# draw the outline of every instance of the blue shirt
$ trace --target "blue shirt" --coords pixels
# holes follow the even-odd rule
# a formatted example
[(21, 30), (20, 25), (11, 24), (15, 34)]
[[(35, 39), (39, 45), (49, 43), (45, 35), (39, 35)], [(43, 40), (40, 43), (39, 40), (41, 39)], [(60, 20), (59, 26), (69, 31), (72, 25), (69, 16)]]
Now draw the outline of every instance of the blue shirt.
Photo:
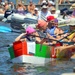
[(54, 32), (56, 28), (57, 27), (51, 27), (49, 30), (49, 28), (45, 31), (51, 35), (51, 36), (56, 37), (54, 33)]

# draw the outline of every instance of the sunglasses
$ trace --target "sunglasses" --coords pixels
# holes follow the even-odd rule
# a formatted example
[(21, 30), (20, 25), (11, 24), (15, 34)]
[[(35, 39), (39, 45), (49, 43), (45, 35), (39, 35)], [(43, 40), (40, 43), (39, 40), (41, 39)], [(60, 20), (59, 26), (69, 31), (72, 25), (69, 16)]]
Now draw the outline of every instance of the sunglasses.
[(55, 10), (50, 11), (53, 12), (55, 12)]
[(50, 22), (50, 23), (54, 23), (54, 20), (53, 20), (51, 21)]

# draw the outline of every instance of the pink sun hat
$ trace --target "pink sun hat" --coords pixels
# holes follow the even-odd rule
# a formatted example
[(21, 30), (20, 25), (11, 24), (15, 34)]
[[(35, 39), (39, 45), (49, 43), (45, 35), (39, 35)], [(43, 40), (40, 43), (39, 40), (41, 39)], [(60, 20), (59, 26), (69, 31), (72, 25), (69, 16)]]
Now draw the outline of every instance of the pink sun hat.
[(36, 31), (33, 27), (29, 26), (26, 28), (26, 33), (29, 34), (31, 34)]
[(38, 26), (37, 24), (38, 28), (44, 27), (42, 26), (47, 26), (48, 24), (46, 21), (42, 20), (38, 20)]

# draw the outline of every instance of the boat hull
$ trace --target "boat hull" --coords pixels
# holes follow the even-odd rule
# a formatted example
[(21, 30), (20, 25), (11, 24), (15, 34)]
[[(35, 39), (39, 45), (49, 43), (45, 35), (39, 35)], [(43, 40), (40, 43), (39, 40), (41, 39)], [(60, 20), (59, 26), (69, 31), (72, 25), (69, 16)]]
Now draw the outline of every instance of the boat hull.
[(22, 55), (22, 56), (17, 57), (13, 59), (12, 60), (13, 63), (27, 63), (39, 65), (45, 65), (51, 61), (51, 58), (46, 58), (35, 56)]
[(19, 41), (18, 42), (14, 42), (13, 45), (8, 48), (9, 54), (10, 54), (10, 58), (13, 63), (28, 63), (35, 64), (39, 65), (37, 64), (41, 65), (45, 65), (51, 61), (53, 61), (50, 59), (58, 59), (56, 58), (61, 59), (65, 57), (65, 58), (69, 57), (67, 58), (71, 57), (68, 55), (71, 55), (72, 50), (68, 51), (70, 50), (64, 50), (56, 49), (56, 46), (58, 46), (58, 47), (62, 45), (61, 43), (58, 43), (54, 46), (47, 46), (42, 44), (41, 46), (41, 44), (37, 44), (34, 42)]

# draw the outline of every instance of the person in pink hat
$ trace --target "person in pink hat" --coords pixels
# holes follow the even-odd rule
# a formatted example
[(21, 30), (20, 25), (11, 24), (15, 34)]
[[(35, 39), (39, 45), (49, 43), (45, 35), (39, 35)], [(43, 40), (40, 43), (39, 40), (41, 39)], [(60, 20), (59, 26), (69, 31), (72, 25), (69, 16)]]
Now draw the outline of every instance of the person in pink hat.
[[(33, 27), (29, 26), (28, 26), (25, 31), (26, 32), (21, 34), (14, 40), (16, 41), (20, 41), (27, 40), (32, 41), (32, 39), (29, 39), (32, 37), (28, 35), (35, 35), (36, 33), (36, 31)], [(26, 38), (23, 38), (24, 37)]]

